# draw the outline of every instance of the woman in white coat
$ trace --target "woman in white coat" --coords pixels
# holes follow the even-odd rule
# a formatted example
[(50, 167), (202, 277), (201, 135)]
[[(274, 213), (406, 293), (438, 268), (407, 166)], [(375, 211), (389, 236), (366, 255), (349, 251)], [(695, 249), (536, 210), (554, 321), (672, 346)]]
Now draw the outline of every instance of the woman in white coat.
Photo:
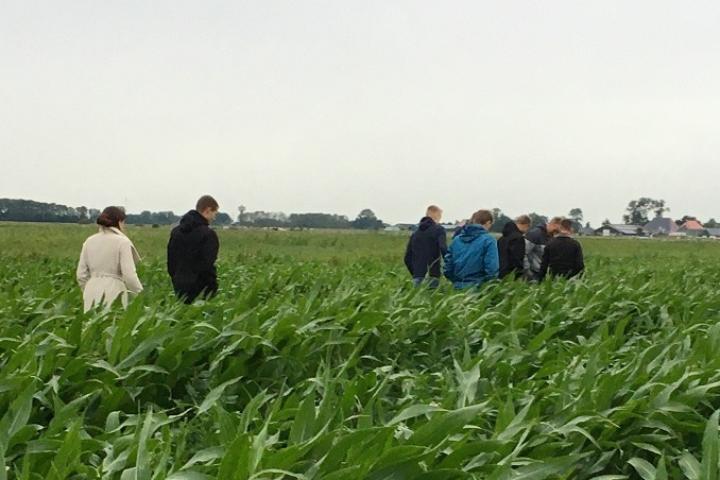
[(130, 294), (139, 294), (143, 288), (136, 273), (135, 262), (139, 260), (139, 255), (132, 242), (123, 232), (126, 215), (123, 209), (116, 207), (107, 207), (97, 219), (97, 223), (100, 227), (99, 232), (87, 239), (83, 245), (77, 270), (77, 279), (83, 292), (85, 312), (100, 304), (108, 307), (120, 297), (123, 307), (127, 307)]

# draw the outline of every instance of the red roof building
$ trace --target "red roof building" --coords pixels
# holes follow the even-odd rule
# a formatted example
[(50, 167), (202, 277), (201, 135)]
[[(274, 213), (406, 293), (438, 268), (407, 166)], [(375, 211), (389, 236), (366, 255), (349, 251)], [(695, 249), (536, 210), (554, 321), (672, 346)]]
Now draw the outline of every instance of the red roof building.
[(680, 228), (681, 231), (701, 231), (705, 230), (703, 226), (699, 221), (695, 220), (687, 220)]

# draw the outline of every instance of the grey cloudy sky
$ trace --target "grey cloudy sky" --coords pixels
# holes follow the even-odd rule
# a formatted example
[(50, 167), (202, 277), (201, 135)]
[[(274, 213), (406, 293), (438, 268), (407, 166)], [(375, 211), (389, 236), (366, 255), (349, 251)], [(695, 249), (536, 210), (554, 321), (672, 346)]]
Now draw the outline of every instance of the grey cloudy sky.
[(0, 1), (0, 196), (98, 207), (124, 203), (132, 212), (144, 209), (185, 211), (202, 192), (214, 193), (227, 212), (244, 203), (250, 210), (325, 211), (353, 215), (368, 206), (386, 221), (416, 221), (427, 203), (440, 203), (450, 220), (463, 218), (479, 207), (500, 207), (512, 215), (530, 211), (557, 215), (579, 206), (595, 224), (607, 217), (618, 221), (628, 200), (643, 195), (666, 198), (674, 215), (720, 216), (720, 4), (717, 0), (487, 1), (274, 1)]

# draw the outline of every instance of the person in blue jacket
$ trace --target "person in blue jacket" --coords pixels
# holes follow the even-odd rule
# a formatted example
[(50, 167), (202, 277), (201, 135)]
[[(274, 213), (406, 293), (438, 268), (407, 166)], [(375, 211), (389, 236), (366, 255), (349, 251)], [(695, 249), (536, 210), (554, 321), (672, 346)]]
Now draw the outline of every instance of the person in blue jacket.
[(473, 214), (470, 220), (462, 229), (451, 244), (445, 257), (444, 274), (453, 284), (456, 289), (462, 289), (480, 286), (490, 281), (498, 278), (499, 270), (499, 257), (496, 239), (489, 234), (494, 219), (491, 212), (487, 210), (479, 210)]

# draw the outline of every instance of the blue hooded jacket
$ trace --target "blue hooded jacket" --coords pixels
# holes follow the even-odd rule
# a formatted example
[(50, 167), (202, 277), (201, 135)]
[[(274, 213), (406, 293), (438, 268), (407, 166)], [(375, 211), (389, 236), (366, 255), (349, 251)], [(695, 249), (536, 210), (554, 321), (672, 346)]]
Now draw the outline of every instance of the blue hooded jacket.
[(494, 238), (489, 234), (485, 228), (479, 225), (469, 224), (461, 230), (451, 244), (445, 257), (444, 275), (454, 284), (455, 288), (460, 289), (479, 286), (498, 277), (499, 271), (499, 258), (497, 244)]

